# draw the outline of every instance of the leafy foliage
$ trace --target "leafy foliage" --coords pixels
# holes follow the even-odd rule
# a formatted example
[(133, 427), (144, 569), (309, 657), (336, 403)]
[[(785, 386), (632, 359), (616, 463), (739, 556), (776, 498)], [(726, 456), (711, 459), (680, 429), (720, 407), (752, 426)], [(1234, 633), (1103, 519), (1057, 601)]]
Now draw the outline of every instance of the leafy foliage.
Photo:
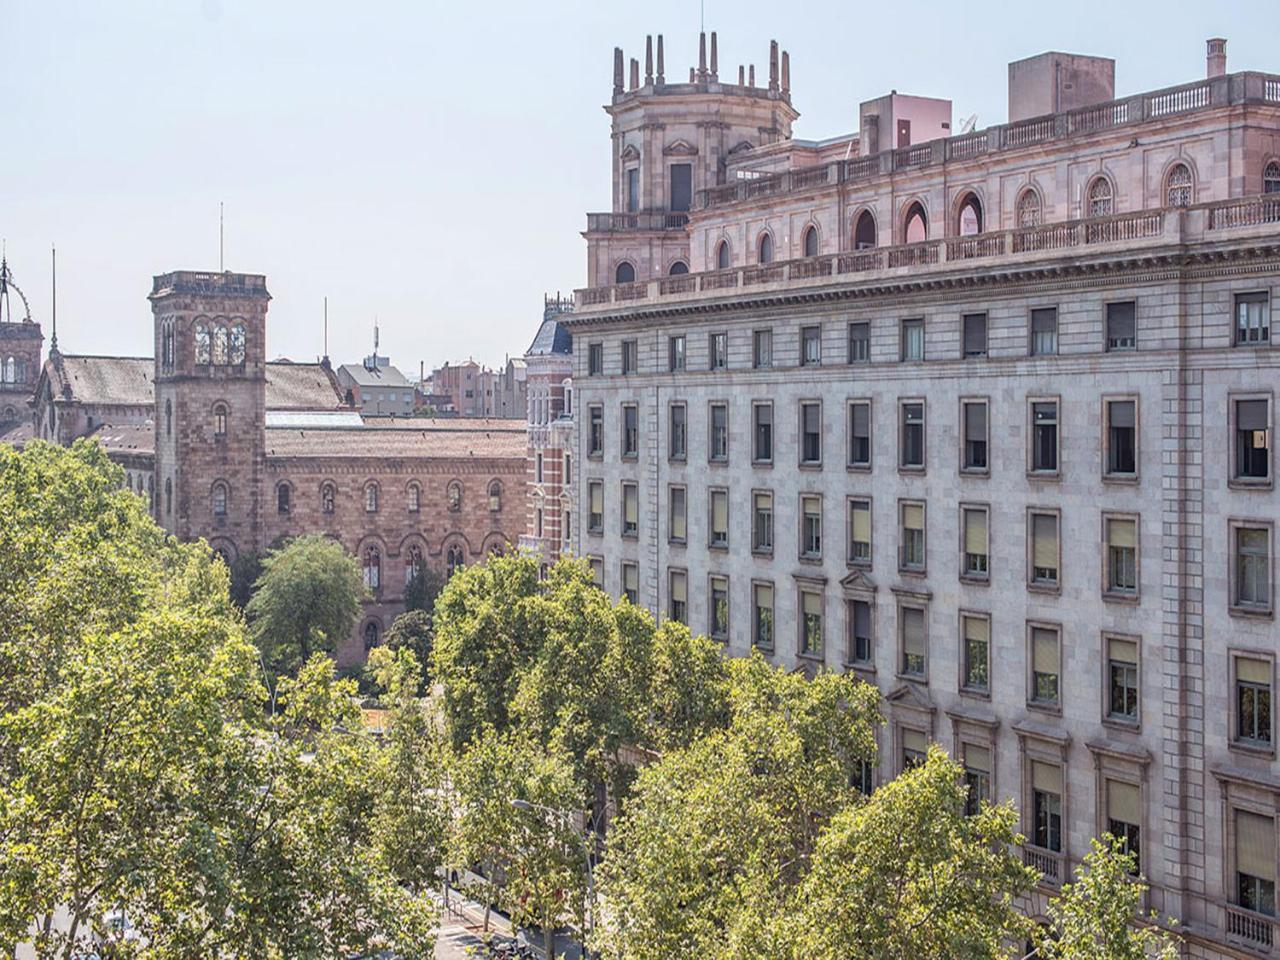
[(425, 672), (425, 665), (429, 664), (434, 635), (431, 614), (423, 610), (415, 609), (402, 614), (395, 619), (385, 637), (385, 648), (395, 652), (403, 650), (412, 653), (417, 664), (424, 665), (418, 671), (419, 686), (417, 692), (417, 696), (425, 696), (430, 684), (430, 679)]

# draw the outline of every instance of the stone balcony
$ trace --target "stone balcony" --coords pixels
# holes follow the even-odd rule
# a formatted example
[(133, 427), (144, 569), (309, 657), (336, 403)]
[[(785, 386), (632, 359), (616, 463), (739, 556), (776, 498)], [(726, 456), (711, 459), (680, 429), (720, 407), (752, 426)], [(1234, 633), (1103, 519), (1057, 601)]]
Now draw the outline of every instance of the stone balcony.
[(800, 293), (838, 283), (917, 280), (967, 267), (986, 270), (1027, 265), (1072, 253), (1082, 256), (1126, 251), (1139, 247), (1160, 248), (1233, 237), (1243, 233), (1276, 234), (1273, 224), (1280, 224), (1280, 193), (1177, 208), (1164, 208), (959, 237), (944, 238), (694, 274), (660, 277), (645, 281), (577, 290), (575, 316), (625, 308), (651, 307), (712, 301), (730, 296), (777, 292)]
[(626, 213), (588, 213), (587, 234), (651, 231), (684, 231), (689, 221), (689, 214), (685, 212), (646, 211)]

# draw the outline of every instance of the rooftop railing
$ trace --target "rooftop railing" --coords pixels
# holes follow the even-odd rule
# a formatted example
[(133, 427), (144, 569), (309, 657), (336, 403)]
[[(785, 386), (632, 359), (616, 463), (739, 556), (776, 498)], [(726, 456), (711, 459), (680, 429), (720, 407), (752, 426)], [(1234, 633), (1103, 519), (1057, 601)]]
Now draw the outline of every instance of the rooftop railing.
[(687, 212), (646, 211), (626, 213), (588, 213), (588, 232), (595, 232), (683, 230), (688, 222), (689, 216)]
[(1164, 208), (919, 242), (836, 253), (800, 259), (658, 278), (633, 283), (582, 289), (576, 292), (579, 307), (650, 300), (663, 301), (709, 293), (788, 283), (815, 285), (841, 276), (856, 280), (860, 275), (905, 269), (940, 268), (961, 262), (986, 261), (1076, 249), (1086, 253), (1090, 248), (1144, 241), (1179, 243), (1195, 239), (1207, 239), (1224, 230), (1280, 224), (1280, 193), (1227, 200), (1184, 208)]

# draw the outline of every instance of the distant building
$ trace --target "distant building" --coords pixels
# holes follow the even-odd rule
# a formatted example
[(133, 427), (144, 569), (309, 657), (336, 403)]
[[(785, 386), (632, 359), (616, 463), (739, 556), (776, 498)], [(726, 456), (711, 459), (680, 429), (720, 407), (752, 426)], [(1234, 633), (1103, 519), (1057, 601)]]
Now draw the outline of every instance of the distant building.
[(465, 362), (457, 364), (446, 363), (434, 371), (428, 381), (430, 393), (426, 403), (435, 410), (463, 417), (524, 418), (527, 404), (527, 372), (524, 359), (508, 357), (502, 369), (496, 371), (483, 366), (470, 358)]
[[(21, 431), (21, 425), (29, 419), (28, 403), (40, 368), (43, 339), (41, 327), (32, 321), (25, 296), (13, 281), (6, 261), (0, 258), (0, 436), (8, 437), (15, 430)], [(16, 296), (18, 313), (14, 313), (14, 300)]]
[(413, 413), (415, 405), (415, 390), (413, 385), (388, 359), (374, 354), (359, 364), (344, 364), (338, 367), (336, 374), (338, 383), (348, 404), (368, 416), (410, 417)]

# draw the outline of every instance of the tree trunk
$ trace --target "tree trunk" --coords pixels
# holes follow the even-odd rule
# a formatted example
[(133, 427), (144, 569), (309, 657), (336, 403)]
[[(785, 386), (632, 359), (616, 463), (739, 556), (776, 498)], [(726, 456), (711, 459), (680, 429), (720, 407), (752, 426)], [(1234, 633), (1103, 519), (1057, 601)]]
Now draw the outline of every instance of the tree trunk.
[(543, 931), (544, 939), (544, 952), (547, 960), (554, 960), (555, 954), (555, 929), (552, 922), (545, 922)]

